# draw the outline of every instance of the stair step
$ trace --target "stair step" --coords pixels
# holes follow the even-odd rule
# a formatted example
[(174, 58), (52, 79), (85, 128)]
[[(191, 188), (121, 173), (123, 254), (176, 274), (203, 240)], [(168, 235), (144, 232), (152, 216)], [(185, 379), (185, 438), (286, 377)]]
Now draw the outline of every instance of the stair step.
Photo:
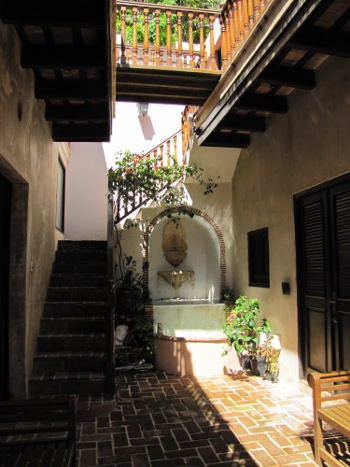
[(104, 251), (107, 250), (107, 241), (87, 240), (78, 241), (66, 240), (60, 240), (58, 243), (58, 251), (73, 251), (100, 250)]
[(40, 333), (42, 334), (78, 333), (106, 332), (106, 321), (104, 317), (100, 317), (43, 317), (41, 321)]
[(43, 374), (50, 375), (65, 372), (80, 372), (84, 371), (95, 372), (101, 372), (107, 361), (107, 354), (104, 352), (95, 352), (87, 351), (83, 352), (79, 351), (75, 352), (57, 352), (37, 353), (34, 358), (32, 376), (38, 376)]
[(107, 334), (68, 334), (62, 333), (64, 334), (57, 334), (39, 335), (37, 341), (37, 348), (38, 352), (48, 352), (71, 351), (107, 351)]
[(106, 301), (107, 299), (108, 291), (107, 287), (49, 287), (47, 291), (47, 302), (58, 301)]
[(50, 280), (50, 286), (53, 287), (106, 287), (107, 283), (107, 277), (104, 275), (94, 275), (72, 274), (52, 274)]
[(95, 317), (104, 316), (109, 312), (109, 308), (106, 303), (102, 302), (67, 302), (62, 301), (58, 302), (46, 302), (44, 306), (44, 310), (43, 317)]
[(89, 275), (93, 274), (100, 275), (107, 275), (107, 260), (98, 262), (73, 263), (75, 262), (59, 262), (55, 261), (53, 264), (52, 273), (55, 274), (85, 274)]
[(90, 250), (82, 251), (64, 251), (56, 250), (55, 262), (61, 263), (60, 262), (88, 263), (101, 262), (106, 261), (107, 255), (107, 251), (88, 251)]
[(65, 373), (57, 373), (54, 375), (47, 375), (43, 374), (39, 376), (31, 377), (29, 383), (30, 392), (31, 396), (44, 395), (67, 394), (84, 394), (88, 395), (93, 394), (103, 394), (106, 390), (106, 381), (104, 373), (98, 372), (82, 372), (77, 374)]

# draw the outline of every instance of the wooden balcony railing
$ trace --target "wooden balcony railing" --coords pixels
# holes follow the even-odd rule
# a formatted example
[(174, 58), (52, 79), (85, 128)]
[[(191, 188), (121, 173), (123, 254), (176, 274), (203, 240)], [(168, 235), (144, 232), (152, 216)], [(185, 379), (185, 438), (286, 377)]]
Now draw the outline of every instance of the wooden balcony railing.
[[(175, 6), (170, 6), (147, 3), (139, 3), (131, 1), (118, 1), (116, 6), (117, 12), (117, 63), (124, 65), (159, 66), (177, 67), (183, 69), (206, 69), (210, 70), (225, 69), (245, 41), (247, 37), (259, 21), (264, 11), (272, 0), (226, 0), (221, 11)], [(218, 38), (214, 34), (214, 22), (220, 22), (221, 37), (219, 41), (221, 45), (220, 53), (214, 48)], [(218, 63), (218, 56), (222, 57)]]
[[(203, 9), (147, 3), (138, 3), (131, 1), (117, 1), (117, 63), (124, 65), (162, 66), (175, 67), (185, 69), (193, 69), (197, 68), (214, 70), (218, 69), (215, 55), (214, 32), (214, 23), (219, 17), (221, 11), (215, 10)], [(206, 47), (206, 38), (209, 33), (209, 51)]]
[(274, 0), (226, 0), (226, 1), (221, 11), (220, 19), (221, 31), (221, 50), (222, 68), (225, 70), (230, 62), (241, 48), (249, 34), (259, 21), (265, 9)]

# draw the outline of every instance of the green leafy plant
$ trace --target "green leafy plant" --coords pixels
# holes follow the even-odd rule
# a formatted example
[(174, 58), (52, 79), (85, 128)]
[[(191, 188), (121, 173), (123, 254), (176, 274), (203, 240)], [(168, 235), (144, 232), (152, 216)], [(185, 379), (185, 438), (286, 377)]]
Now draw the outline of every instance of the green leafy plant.
[[(260, 333), (268, 333), (272, 331), (268, 320), (264, 319), (262, 320), (260, 325), (258, 324), (260, 311), (260, 305), (258, 299), (249, 299), (245, 296), (239, 296), (229, 310), (227, 310), (227, 316), (224, 327), (224, 332), (227, 337), (228, 346), (231, 347), (233, 346), (239, 354), (245, 353), (250, 354), (256, 354), (258, 348), (259, 336)], [(224, 350), (223, 355), (227, 354), (229, 350)], [(230, 304), (226, 307), (229, 308)]]
[(186, 204), (186, 195), (181, 186), (187, 177), (194, 179), (200, 184), (204, 186), (204, 195), (211, 194), (218, 184), (214, 180), (210, 178), (206, 180), (203, 175), (204, 170), (196, 165), (187, 165), (179, 164), (173, 156), (169, 155), (170, 164), (163, 165), (162, 157), (150, 157), (133, 153), (127, 150), (117, 152), (114, 166), (109, 169), (108, 174), (108, 179), (111, 190), (117, 194), (118, 202), (125, 206), (134, 205), (141, 199), (145, 202), (148, 200), (158, 204), (161, 202), (168, 206), (175, 206), (184, 207)]

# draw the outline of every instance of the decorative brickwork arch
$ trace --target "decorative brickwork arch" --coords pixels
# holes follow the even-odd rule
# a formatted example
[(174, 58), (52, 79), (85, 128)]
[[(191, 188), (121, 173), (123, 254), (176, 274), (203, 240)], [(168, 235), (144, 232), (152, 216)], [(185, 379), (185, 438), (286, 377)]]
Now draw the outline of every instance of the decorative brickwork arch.
[[(224, 239), (220, 229), (211, 217), (201, 210), (191, 207), (186, 207), (187, 211), (202, 218), (209, 223), (214, 230), (217, 236), (219, 244), (220, 260), (220, 295), (222, 298), (226, 285), (226, 255)], [(178, 213), (178, 208), (174, 207), (175, 208), (168, 208), (159, 214), (150, 222), (144, 235), (143, 252), (143, 283), (146, 290), (149, 288), (149, 249), (150, 235), (155, 225), (170, 214), (174, 213)], [(149, 315), (153, 315), (153, 308), (151, 305), (148, 310), (146, 307), (146, 313)]]

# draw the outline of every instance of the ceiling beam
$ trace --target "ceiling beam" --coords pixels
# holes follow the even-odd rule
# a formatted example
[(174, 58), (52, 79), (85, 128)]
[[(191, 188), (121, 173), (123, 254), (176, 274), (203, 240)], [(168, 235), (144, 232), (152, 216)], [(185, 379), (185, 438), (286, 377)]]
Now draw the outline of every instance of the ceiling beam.
[(217, 129), (228, 129), (238, 131), (244, 131), (261, 132), (261, 133), (265, 132), (266, 128), (265, 118), (263, 117), (249, 116), (233, 114), (229, 114), (223, 118), (219, 124), (218, 123)]
[(342, 57), (350, 57), (350, 32), (340, 32), (327, 30), (319, 28), (309, 28), (300, 31), (293, 36), (288, 42), (288, 47), (293, 48), (297, 48), (315, 53), (320, 53), (328, 55), (332, 55)]
[(90, 28), (99, 29), (103, 30), (105, 26), (105, 1), (97, 2), (94, 0), (61, 0), (57, 3), (46, 0), (36, 0), (33, 2), (26, 0), (2, 0), (0, 8), (0, 16), (3, 22), (7, 24), (22, 24), (46, 26)]
[(108, 120), (108, 108), (105, 102), (101, 104), (46, 104), (45, 116), (46, 120), (51, 121), (69, 121), (82, 122), (86, 121), (93, 122), (103, 122)]
[(288, 107), (287, 98), (283, 96), (268, 95), (258, 94), (249, 94), (242, 97), (235, 103), (234, 108), (239, 109), (245, 110), (266, 112), (279, 113), (284, 114), (288, 112)]
[(66, 124), (54, 123), (52, 133), (53, 140), (57, 142), (59, 141), (82, 142), (102, 142), (110, 140), (109, 124), (107, 123), (95, 124), (97, 123), (89, 124)]
[(308, 90), (314, 89), (316, 85), (315, 75), (312, 70), (300, 69), (290, 67), (280, 66), (271, 66), (263, 71), (257, 78), (256, 82), (261, 83), (268, 83), (272, 85), (279, 86), (284, 86)]
[(75, 45), (63, 46), (54, 46), (46, 45), (44, 46), (35, 46), (25, 47), (22, 51), (21, 62), (22, 68), (63, 68), (86, 69), (91, 68), (104, 69), (106, 65), (104, 47), (94, 46), (79, 46)]
[(39, 99), (65, 99), (77, 101), (82, 100), (96, 100), (103, 101), (107, 100), (107, 93), (105, 88), (105, 84), (99, 81), (74, 81), (64, 80), (60, 81), (52, 80), (37, 80), (35, 86), (35, 96)]
[(247, 148), (250, 143), (250, 136), (246, 134), (226, 133), (214, 132), (206, 139), (201, 143), (201, 146), (208, 147), (216, 147)]
[(141, 91), (139, 92), (118, 92), (117, 88), (116, 95), (116, 101), (121, 102), (141, 102), (157, 104), (157, 103), (162, 104), (190, 105), (199, 106), (203, 105), (207, 97), (199, 97), (194, 94), (190, 95), (181, 95), (175, 96), (170, 90), (165, 90), (164, 94), (157, 92), (153, 94), (145, 93)]

